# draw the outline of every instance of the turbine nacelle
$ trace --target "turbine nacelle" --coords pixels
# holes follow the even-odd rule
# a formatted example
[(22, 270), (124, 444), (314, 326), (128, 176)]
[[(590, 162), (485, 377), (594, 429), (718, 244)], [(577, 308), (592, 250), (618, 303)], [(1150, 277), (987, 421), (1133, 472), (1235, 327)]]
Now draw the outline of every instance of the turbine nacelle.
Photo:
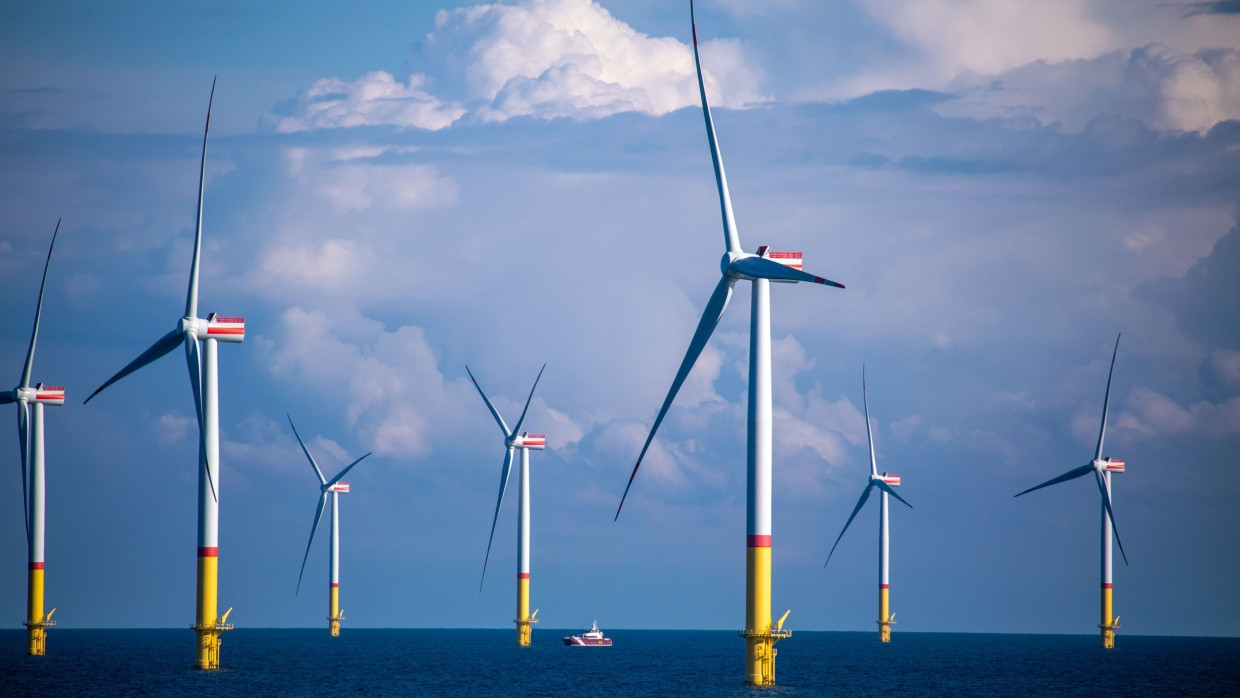
[(187, 334), (198, 340), (215, 339), (221, 342), (240, 343), (244, 341), (245, 335), (245, 318), (220, 317), (215, 313), (211, 313), (205, 318), (184, 317), (179, 321), (178, 330), (183, 335)]
[(221, 342), (240, 343), (244, 341), (245, 335), (245, 319), (241, 317), (222, 317), (215, 313), (210, 313), (206, 319), (187, 317), (181, 319), (180, 326), (181, 332), (190, 334), (198, 340), (204, 340), (210, 338)]
[(879, 476), (872, 476), (872, 480), (882, 481), (883, 482), (890, 486), (896, 487), (901, 485), (901, 476), (897, 474), (884, 473)]
[(512, 448), (525, 448), (537, 450), (544, 450), (546, 445), (546, 437), (542, 434), (530, 434), (526, 432), (509, 440), (508, 445)]
[(1094, 468), (1100, 472), (1104, 472), (1121, 473), (1125, 472), (1125, 461), (1122, 459), (1113, 459), (1109, 457), (1102, 459), (1093, 461)]
[(321, 488), (323, 492), (344, 493), (350, 492), (350, 482), (337, 482), (335, 483)]
[(720, 264), (722, 274), (731, 281), (765, 279), (775, 282), (788, 283), (795, 283), (799, 281), (812, 281), (829, 285), (840, 285), (807, 274), (795, 275), (786, 275), (782, 269), (766, 264), (749, 261), (758, 259), (771, 261), (798, 272), (803, 272), (803, 253), (798, 251), (771, 251), (768, 246), (764, 245), (759, 247), (755, 253), (748, 253), (741, 251), (728, 251), (722, 256)]

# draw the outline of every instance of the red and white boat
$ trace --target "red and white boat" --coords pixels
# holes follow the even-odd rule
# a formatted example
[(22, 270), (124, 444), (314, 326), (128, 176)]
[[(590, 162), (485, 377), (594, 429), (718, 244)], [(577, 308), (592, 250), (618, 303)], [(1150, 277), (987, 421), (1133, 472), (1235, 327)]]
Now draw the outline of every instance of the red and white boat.
[(591, 630), (580, 635), (574, 635), (562, 638), (565, 646), (599, 646), (608, 647), (612, 645), (612, 640), (604, 636), (604, 633), (598, 628), (597, 621), (593, 621)]

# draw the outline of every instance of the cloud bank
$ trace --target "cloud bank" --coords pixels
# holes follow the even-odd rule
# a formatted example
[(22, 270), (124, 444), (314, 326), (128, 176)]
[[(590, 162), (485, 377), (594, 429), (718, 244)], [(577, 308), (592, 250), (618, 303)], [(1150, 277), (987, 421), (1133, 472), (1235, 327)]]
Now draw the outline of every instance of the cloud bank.
[[(423, 68), (403, 81), (384, 71), (375, 71), (349, 82), (336, 77), (318, 80), (267, 120), (279, 132), (375, 125), (440, 130), (461, 119), (494, 123), (518, 117), (593, 119), (628, 111), (658, 116), (699, 102), (691, 47), (674, 38), (648, 36), (616, 18), (594, 0), (531, 0), (517, 5), (488, 4), (438, 12), (434, 31), (425, 37), (414, 62)], [(722, 39), (702, 43), (704, 73), (713, 104), (738, 108), (766, 100), (758, 89), (759, 76), (745, 58), (739, 41)]]

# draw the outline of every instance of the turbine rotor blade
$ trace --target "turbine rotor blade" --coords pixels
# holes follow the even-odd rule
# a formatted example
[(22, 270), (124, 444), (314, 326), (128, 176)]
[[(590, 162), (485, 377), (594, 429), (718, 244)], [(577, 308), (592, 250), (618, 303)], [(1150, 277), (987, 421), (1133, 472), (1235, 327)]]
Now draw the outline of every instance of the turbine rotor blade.
[(496, 506), (486, 554), (484, 558), (484, 565), (480, 582), (479, 592), (481, 593), (487, 565), (489, 561), (489, 553), (493, 542), (493, 538), (501, 505), (504, 497), (514, 455), (515, 450), (512, 446), (507, 449), (501, 475), (499, 493)]
[(42, 305), (50, 260), (61, 220), (58, 219), (51, 243), (46, 257), (36, 309), (36, 315), (34, 321), (31, 338), (29, 345), (20, 385), (22, 389), (29, 388), (30, 377), (32, 372), (37, 336), (40, 323)]
[(1104, 400), (1104, 406), (1101, 423), (1099, 437), (1096, 449), (1095, 460), (1101, 460), (1108, 413), (1109, 401), (1109, 394), (1119, 342), (1123, 333), (1119, 333), (1117, 338), (1110, 367)]
[(914, 507), (905, 500), (891, 487), (885, 482), (880, 479), (872, 482), (886, 493), (892, 496), (910, 508)]
[(628, 492), (644, 457), (660, 425), (680, 388), (705, 347), (728, 304), (732, 292), (734, 281), (725, 275), (720, 280), (714, 290), (704, 310), (691, 342), (639, 455), (613, 520), (617, 520)]
[(186, 331), (184, 339), (185, 352), (188, 371), (194, 400), (195, 412), (200, 432), (204, 432), (204, 418), (203, 411), (201, 378), (202, 374), (201, 355), (196, 337)]
[(183, 340), (182, 332), (178, 329), (169, 332), (158, 340), (150, 347), (109, 379), (84, 400), (84, 404), (88, 403), (95, 396), (114, 383), (145, 366), (173, 351)]
[(492, 403), (481, 388), (476, 379), (466, 365), (467, 372), (476, 388), (503, 432), (506, 440), (516, 433), (509, 430), (506, 424)]
[(871, 429), (870, 421), (868, 415), (868, 399), (866, 394), (865, 368), (863, 364), (863, 404), (865, 412), (865, 418), (867, 429), (867, 434), (869, 445), (871, 461), (871, 467), (872, 477), (877, 477), (877, 473), (875, 452)]
[(726, 251), (738, 253), (742, 252), (734, 218), (726, 176), (708, 103), (698, 50), (698, 42), (692, 0), (691, 2), (691, 22), (693, 34), (693, 44), (695, 65), (705, 123), (719, 195)]
[(545, 372), (546, 363), (544, 363), (538, 375), (530, 392), (520, 417), (513, 430), (512, 435), (519, 434), (535, 390), (544, 370)]
[(199, 428), (200, 462), (205, 470), (208, 484), (214, 501), (219, 502), (215, 489), (211, 468), (206, 448), (206, 435), (204, 417), (204, 406), (202, 400), (202, 373), (200, 348), (196, 337), (191, 331), (185, 331), (184, 336), (187, 365), (192, 389)]
[(730, 269), (747, 277), (783, 281), (811, 282), (844, 289), (844, 285), (788, 266), (767, 258), (752, 256), (740, 258), (731, 263)]
[(200, 173), (194, 247), (190, 277), (188, 285), (185, 316), (191, 318), (197, 318), (198, 285), (199, 276), (205, 175), (205, 160), (211, 108), (213, 101), (213, 95), (217, 78), (213, 78), (204, 131), (200, 168)]
[(0, 394), (0, 404), (10, 404), (16, 402), (16, 398), (14, 396), (12, 392), (5, 392)]
[(1112, 508), (1109, 491), (1104, 481), (1104, 477), (1101, 472), (1095, 470), (1096, 482), (1100, 491), (1105, 509), (1117, 542), (1126, 565), (1128, 565), (1128, 563), (1119, 534)]
[(335, 476), (324, 484), (325, 487), (330, 487), (340, 481), (343, 476), (349, 472), (352, 468), (374, 452), (368, 452), (368, 453), (358, 458), (341, 471)]
[(300, 583), (304, 574), (304, 569), (310, 548), (320, 522), (321, 517), (325, 508), (327, 500), (327, 492), (322, 492), (312, 527), (311, 532), (303, 559), (295, 595), (299, 594)]
[(290, 416), (286, 412), (286, 416), (294, 432), (296, 438), (304, 453), (308, 459), (312, 467), (322, 486), (326, 487), (328, 484), (316, 462), (301, 439)]
[(1059, 476), (1023, 491), (1013, 496), (1018, 497), (1024, 494), (1046, 487), (1083, 476), (1095, 470), (1094, 465), (1090, 463), (1071, 470)]
[(824, 567), (828, 564), (831, 557), (839, 542), (847, 529), (867, 500), (873, 486), (873, 483), (866, 486), (861, 495), (861, 496), (832, 547), (827, 559), (824, 563)]
[(29, 506), (28, 466), (30, 442), (28, 403), (23, 400), (18, 403), (18, 431), (21, 466), (22, 484), (23, 521), (25, 526), (28, 545), (31, 539), (30, 529)]

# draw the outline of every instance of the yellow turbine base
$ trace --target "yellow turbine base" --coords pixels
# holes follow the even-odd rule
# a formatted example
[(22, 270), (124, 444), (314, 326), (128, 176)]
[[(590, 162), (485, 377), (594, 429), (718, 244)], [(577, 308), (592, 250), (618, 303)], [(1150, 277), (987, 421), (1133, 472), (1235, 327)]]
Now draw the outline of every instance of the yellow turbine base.
[(517, 627), (517, 646), (522, 647), (529, 647), (532, 643), (532, 630), (531, 625), (538, 621), (530, 617), (529, 608), (529, 577), (519, 577), (517, 589), (517, 618), (513, 620)]
[(891, 631), (890, 627), (894, 622), (892, 614), (889, 613), (889, 589), (884, 585), (880, 586), (879, 605), (879, 620), (877, 621), (879, 628), (879, 641), (885, 643), (890, 642), (891, 636)]
[(1105, 649), (1113, 649), (1115, 641), (1115, 630), (1121, 627), (1118, 622), (1118, 618), (1112, 616), (1113, 611), (1112, 602), (1112, 589), (1106, 586), (1102, 587), (1102, 622), (1099, 626), (1101, 630), (1101, 646)]
[(331, 637), (338, 637), (340, 633), (340, 623), (344, 618), (339, 609), (339, 590), (337, 585), (333, 584), (330, 588), (329, 597), (329, 615), (327, 618), (329, 622), (329, 632)]
[(770, 612), (771, 584), (771, 548), (767, 546), (747, 546), (746, 630), (738, 633), (746, 639), (746, 662), (745, 683), (752, 685), (775, 685), (775, 662), (777, 651), (774, 646), (778, 640), (790, 636), (791, 632), (773, 628)]
[(200, 555), (198, 559), (197, 592), (197, 622), (192, 628), (196, 633), (196, 669), (220, 669), (220, 636), (223, 632), (233, 629), (233, 625), (224, 623), (228, 614), (222, 619), (217, 616), (217, 599), (218, 557), (214, 555)]
[(28, 635), (28, 654), (32, 656), (41, 656), (46, 654), (46, 628), (55, 625), (55, 621), (50, 620), (51, 613), (45, 617), (43, 613), (44, 603), (44, 569), (28, 569), (28, 608), (27, 619), (23, 624), (27, 627)]

